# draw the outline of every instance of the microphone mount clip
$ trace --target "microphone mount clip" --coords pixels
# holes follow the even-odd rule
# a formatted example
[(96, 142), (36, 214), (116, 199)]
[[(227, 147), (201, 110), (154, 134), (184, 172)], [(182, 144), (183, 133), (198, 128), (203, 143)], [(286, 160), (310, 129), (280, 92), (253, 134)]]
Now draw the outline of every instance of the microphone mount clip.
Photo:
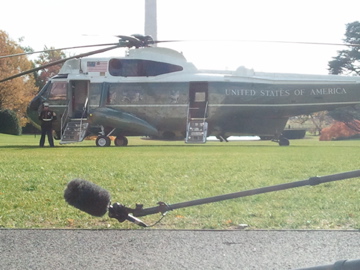
[(127, 219), (128, 215), (128, 213), (127, 208), (123, 205), (118, 203), (114, 203), (114, 204), (109, 206), (108, 210), (109, 212), (108, 214), (110, 218), (114, 218), (118, 220), (119, 222), (123, 222)]
[(127, 220), (138, 225), (142, 227), (150, 227), (145, 223), (140, 220), (140, 219), (128, 214), (133, 210), (129, 208), (128, 208), (123, 205), (118, 203), (114, 203), (113, 205), (109, 205), (108, 209), (109, 213), (108, 214), (110, 218), (114, 218), (116, 219), (120, 222), (125, 222), (123, 221)]

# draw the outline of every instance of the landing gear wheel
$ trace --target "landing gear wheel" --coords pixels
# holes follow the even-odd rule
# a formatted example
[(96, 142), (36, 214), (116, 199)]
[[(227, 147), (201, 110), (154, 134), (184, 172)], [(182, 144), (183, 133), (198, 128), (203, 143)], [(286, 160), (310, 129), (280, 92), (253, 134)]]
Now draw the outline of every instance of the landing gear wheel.
[(96, 140), (96, 146), (103, 147), (111, 146), (110, 145), (111, 141), (109, 137), (105, 136), (98, 136)]
[(289, 146), (290, 144), (289, 140), (287, 138), (283, 137), (282, 136), (279, 140), (279, 146)]
[(117, 136), (115, 140), (114, 141), (115, 145), (118, 146), (127, 146), (128, 144), (128, 139), (126, 137), (122, 136)]

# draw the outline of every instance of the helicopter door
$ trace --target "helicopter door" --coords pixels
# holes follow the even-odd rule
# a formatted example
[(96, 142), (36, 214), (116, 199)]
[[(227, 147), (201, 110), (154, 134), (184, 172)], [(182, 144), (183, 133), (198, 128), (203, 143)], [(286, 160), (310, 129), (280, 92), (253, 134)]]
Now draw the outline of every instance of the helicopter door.
[(72, 98), (71, 103), (71, 111), (72, 118), (85, 118), (87, 117), (88, 105), (88, 95), (89, 81), (85, 81), (81, 80), (83, 81), (71, 81), (71, 94)]
[(189, 93), (189, 108), (190, 118), (206, 118), (206, 113), (208, 98), (208, 82), (190, 82)]

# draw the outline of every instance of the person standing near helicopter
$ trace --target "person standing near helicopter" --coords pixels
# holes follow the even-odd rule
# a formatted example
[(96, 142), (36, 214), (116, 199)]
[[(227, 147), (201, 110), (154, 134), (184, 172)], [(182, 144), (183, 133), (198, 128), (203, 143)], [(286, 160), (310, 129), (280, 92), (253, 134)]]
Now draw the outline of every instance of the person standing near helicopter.
[(48, 103), (44, 103), (43, 105), (43, 109), (39, 115), (39, 119), (41, 122), (41, 136), (39, 146), (43, 148), (45, 141), (46, 134), (47, 135), (50, 147), (54, 147), (54, 144), (52, 132), (52, 122), (56, 120), (57, 120), (57, 118), (56, 113), (52, 111), (49, 109), (49, 105)]

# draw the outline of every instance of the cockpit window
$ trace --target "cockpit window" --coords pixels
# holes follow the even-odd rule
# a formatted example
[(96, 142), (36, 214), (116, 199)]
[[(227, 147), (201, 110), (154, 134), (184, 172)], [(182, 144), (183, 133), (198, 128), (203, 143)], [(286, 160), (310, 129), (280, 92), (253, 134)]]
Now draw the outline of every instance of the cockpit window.
[(67, 94), (67, 82), (65, 81), (61, 81), (57, 82), (54, 82), (52, 83), (50, 88), (49, 99), (52, 100), (66, 100)]
[(144, 76), (144, 77), (151, 76), (158, 76), (158, 75), (181, 71), (184, 69), (180, 66), (167, 63), (148, 60), (120, 59), (111, 59), (109, 62), (109, 73), (113, 76), (133, 77)]

